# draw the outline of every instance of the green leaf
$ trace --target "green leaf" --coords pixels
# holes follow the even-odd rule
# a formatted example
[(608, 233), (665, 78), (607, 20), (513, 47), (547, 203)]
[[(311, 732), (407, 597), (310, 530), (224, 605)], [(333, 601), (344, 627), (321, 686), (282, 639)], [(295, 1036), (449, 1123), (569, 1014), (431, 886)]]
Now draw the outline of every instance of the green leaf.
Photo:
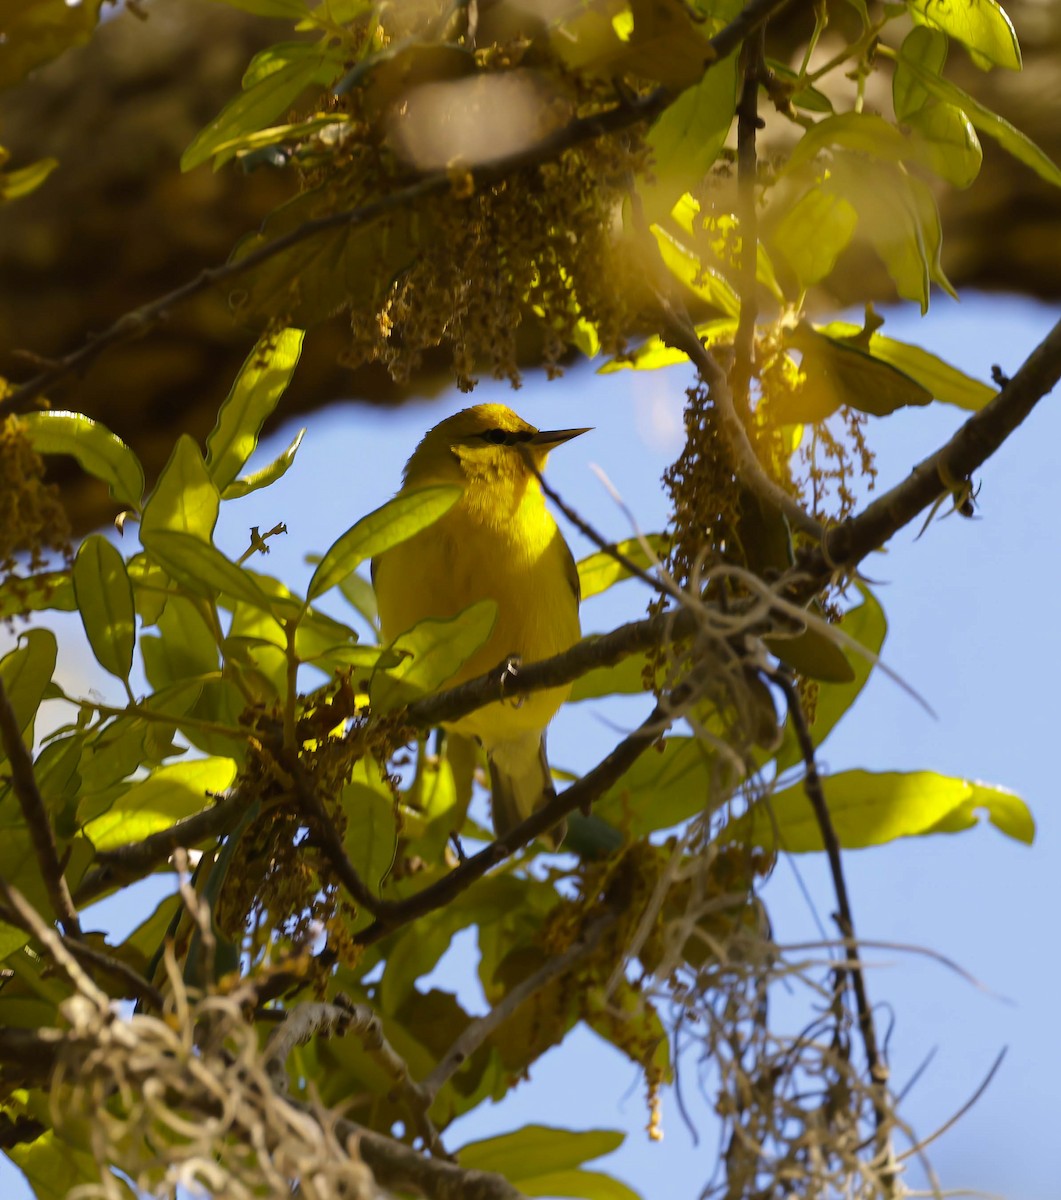
[(497, 619), (498, 604), (490, 598), (475, 603), (451, 618), (423, 620), (395, 639), (390, 648), (396, 653), (407, 656), (397, 666), (376, 676), (371, 685), (372, 706), (385, 711), (419, 696), (432, 692), (454, 676), (460, 668), (489, 638)]
[(855, 672), (847, 658), (834, 639), (817, 627), (809, 626), (795, 637), (763, 637), (764, 645), (783, 662), (804, 677), (824, 682), (841, 683), (852, 682), (855, 678)]
[(20, 576), (13, 572), (6, 575), (0, 587), (0, 621), (6, 621), (13, 617), (44, 610), (75, 611), (77, 607), (69, 571), (62, 570), (33, 573), (27, 576)]
[(216, 155), (215, 167), (232, 155), (230, 151), (219, 152), (223, 145), (271, 124), (292, 105), (305, 90), (314, 85), (325, 87), (334, 80), (342, 69), (342, 61), (338, 49), (330, 49), (323, 43), (315, 52), (285, 63), (251, 83), (241, 94), (227, 104), (215, 118), (195, 137), (181, 157), (181, 170), (188, 171)]
[(1010, 123), (987, 108), (954, 84), (937, 76), (900, 51), (898, 59), (935, 100), (956, 106), (963, 111), (974, 126), (982, 133), (994, 139), (1012, 156), (1029, 167), (1050, 184), (1061, 187), (1061, 169), (1033, 142)]
[(192, 438), (184, 433), (179, 439), (151, 494), (144, 507), (141, 524), (141, 539), (158, 530), (179, 530), (210, 542), (219, 511), (220, 497), (217, 487), (207, 469), (197, 445)]
[[(577, 565), (582, 601), (602, 593), (623, 579), (630, 577), (630, 571), (603, 549), (583, 559)], [(615, 549), (641, 569), (651, 569), (665, 552), (666, 540), (660, 534), (648, 534), (644, 539), (630, 538), (618, 544)], [(643, 543), (647, 543), (654, 557), (650, 557)]]
[(236, 479), (256, 447), (261, 430), (287, 388), (301, 354), (304, 332), (296, 328), (265, 333), (247, 358), (218, 414), (217, 423), (207, 439), (206, 465), (221, 494)]
[(238, 600), (281, 618), (296, 619), (303, 606), (296, 598), (271, 597), (259, 584), (253, 573), (232, 562), (212, 544), (201, 540), (192, 534), (174, 530), (157, 530), (145, 534), (142, 539), (146, 550), (168, 573), (192, 592), (213, 597), (223, 594), (231, 600)]
[[(342, 789), (342, 807), (347, 823), (344, 838), (344, 845), (347, 855), (368, 887), (377, 894), (394, 861), (398, 836), (395, 804), (392, 796), (378, 782), (378, 772), (375, 786), (365, 778), (367, 768), (359, 773), (355, 767), (355, 778)], [(357, 767), (365, 768), (365, 759)]]
[(938, 230), (927, 226), (916, 181), (897, 163), (841, 152), (834, 153), (831, 177), (823, 188), (836, 191), (851, 203), (858, 215), (859, 230), (870, 241), (894, 282), (900, 296), (918, 303), (923, 314), (927, 309), (938, 247)]
[(47, 157), (39, 160), (23, 168), (10, 172), (0, 172), (0, 201), (7, 201), (19, 198), (30, 193), (40, 186), (59, 165), (58, 159)]
[(35, 449), (41, 453), (60, 453), (72, 455), (86, 472), (108, 484), (112, 497), (129, 508), (139, 511), (144, 489), (144, 475), (139, 460), (126, 444), (102, 425), (78, 413), (59, 411), (43, 411), (20, 417), (29, 434)]
[(567, 702), (575, 703), (608, 695), (637, 695), (645, 692), (645, 673), (650, 664), (644, 654), (634, 654), (626, 657), (613, 666), (594, 668), (575, 680)]
[(740, 299), (731, 284), (717, 271), (703, 264), (698, 256), (684, 246), (670, 233), (658, 225), (652, 225), (652, 231), (658, 244), (662, 259), (670, 272), (701, 299), (733, 318), (739, 317)]
[(3, 34), (0, 44), (0, 88), (7, 88), (23, 79), (34, 68), (55, 58), (70, 48), (88, 42), (97, 22), (102, 0), (83, 0), (75, 5), (62, 0), (6, 0), (0, 7), (0, 24)]
[[(458, 1162), (463, 1169), (499, 1173), (516, 1185), (522, 1185), (539, 1177), (573, 1170), (585, 1162), (612, 1153), (622, 1145), (626, 1135), (620, 1132), (608, 1130), (576, 1131), (538, 1125), (528, 1125), (517, 1131), (470, 1143), (458, 1151)], [(544, 1195), (549, 1193), (536, 1192), (527, 1194)], [(568, 1195), (581, 1193), (558, 1193)]]
[[(611, 359), (598, 369), (598, 374), (608, 374), (627, 369), (642, 370), (654, 370), (688, 362), (688, 355), (683, 351), (664, 343), (658, 335), (652, 335), (636, 350)], [(709, 347), (719, 342), (730, 341), (737, 328), (737, 318), (727, 317), (700, 324), (696, 328), (698, 336)]]
[[(815, 747), (822, 746), (828, 735), (854, 703), (869, 678), (875, 664), (870, 657), (848, 650), (847, 654), (855, 677), (847, 683), (821, 683), (810, 733)], [(880, 654), (886, 636), (887, 624), (883, 610), (873, 594), (865, 585), (858, 583), (857, 587), (863, 598), (862, 603), (844, 614), (836, 627), (875, 656)], [(790, 722), (786, 722), (780, 746), (775, 756), (776, 772), (781, 772), (802, 761), (802, 756)]]
[(150, 777), (132, 786), (120, 797), (109, 811), (86, 824), (84, 832), (98, 851), (137, 841), (171, 826), (178, 820), (196, 813), (210, 805), (210, 795), (224, 792), (236, 778), (237, 766), (231, 758), (213, 757), (159, 767)]
[(529, 1197), (574, 1197), (586, 1200), (641, 1200), (640, 1195), (626, 1184), (603, 1172), (580, 1170), (568, 1170), (547, 1173), (519, 1181), (520, 1192)]
[[(853, 849), (885, 844), (901, 838), (959, 832), (977, 826), (981, 812), (1006, 836), (1030, 845), (1034, 839), (1035, 823), (1025, 803), (1010, 791), (985, 784), (924, 771), (875, 773), (853, 770), (823, 777), (822, 784), (835, 832), (842, 848)], [(803, 853), (823, 850), (821, 832), (801, 782), (777, 793), (769, 799), (769, 813), (755, 809), (728, 826), (723, 835), (725, 840)]]
[(433, 523), (455, 503), (463, 489), (453, 485), (437, 485), (403, 491), (392, 500), (360, 520), (338, 539), (323, 556), (310, 582), (307, 598), (312, 601), (338, 583), (365, 561), (399, 544)]
[(876, 114), (849, 112), (828, 117), (812, 126), (799, 141), (784, 166), (783, 174), (793, 174), (810, 163), (821, 151), (835, 147), (858, 152), (868, 158), (886, 161), (901, 161), (910, 155), (909, 142), (895, 125)]
[(708, 748), (698, 737), (673, 736), (665, 739), (662, 750), (653, 749), (640, 756), (631, 769), (593, 807), (594, 814), (635, 839), (657, 830), (671, 828), (704, 810), (711, 802), (712, 775), (714, 760)]
[[(25, 734), (35, 717), (55, 670), (57, 646), (54, 634), (48, 629), (31, 629), (19, 637), (19, 645), (0, 660), (0, 676), (20, 732)], [(0, 763), (7, 762), (7, 756), (0, 744)]]
[(647, 219), (651, 222), (666, 216), (681, 195), (700, 186), (725, 143), (734, 116), (737, 94), (737, 58), (735, 54), (715, 64), (666, 108), (649, 130), (647, 141), (653, 155), (652, 180), (638, 182)]
[[(970, 411), (978, 411), (998, 393), (996, 389), (971, 377), (920, 347), (890, 338), (878, 332), (873, 332), (868, 339), (868, 351), (874, 358), (892, 366), (927, 390), (934, 399)], [(860, 338), (862, 334), (860, 327), (846, 322), (833, 322), (827, 325), (815, 327), (820, 334), (833, 339)], [(859, 344), (866, 345), (863, 337)]]
[(773, 229), (765, 231), (771, 246), (784, 258), (804, 289), (823, 280), (831, 273), (839, 256), (849, 245), (858, 223), (858, 213), (848, 200), (816, 182), (795, 203), (785, 206), (782, 215)]
[[(25, 1175), (31, 1184), (37, 1200), (64, 1200), (78, 1185), (99, 1185), (100, 1173), (92, 1154), (71, 1144), (69, 1137), (62, 1137), (49, 1128), (37, 1139), (29, 1143), (16, 1143), (4, 1151)], [(115, 1195), (135, 1200), (135, 1193), (119, 1176), (112, 1175)]]
[(897, 119), (910, 127), (918, 135), (913, 143), (919, 161), (942, 178), (960, 188), (968, 187), (978, 175), (982, 161), (982, 151), (972, 123), (959, 106), (941, 102), (929, 94), (907, 67), (907, 62), (914, 61), (936, 76), (940, 75), (946, 60), (948, 41), (946, 35), (919, 25), (905, 38), (893, 78), (893, 105)]
[(861, 331), (851, 338), (838, 338), (816, 330), (804, 321), (788, 335), (787, 344), (802, 353), (801, 369), (806, 378), (803, 388), (797, 393), (779, 400), (774, 414), (781, 423), (814, 422), (824, 420), (843, 404), (877, 416), (884, 416), (901, 407), (928, 405), (932, 399), (931, 392), (893, 366), (878, 359), (862, 347)]
[(222, 494), (223, 499), (228, 500), (240, 498), (274, 483), (284, 475), (292, 464), (306, 431), (304, 426), (284, 451), (275, 459), (264, 467), (248, 476), (240, 477), (225, 487)]
[(1004, 9), (994, 0), (907, 0), (907, 6), (914, 20), (944, 33), (965, 45), (972, 53), (973, 61), (983, 68), (996, 65), (1019, 71), (1022, 65), (1020, 47), (1011, 21)]
[(72, 576), (77, 604), (89, 643), (98, 662), (113, 675), (128, 682), (135, 644), (135, 614), (132, 588), (122, 555), (107, 539), (97, 533), (86, 538), (76, 556)]

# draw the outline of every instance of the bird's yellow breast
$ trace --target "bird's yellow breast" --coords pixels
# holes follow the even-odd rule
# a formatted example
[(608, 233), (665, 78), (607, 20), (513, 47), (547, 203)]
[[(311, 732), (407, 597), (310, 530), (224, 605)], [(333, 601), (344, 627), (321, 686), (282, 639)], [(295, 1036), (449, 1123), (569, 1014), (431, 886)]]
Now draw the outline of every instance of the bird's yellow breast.
[[(390, 641), (423, 619), (452, 617), (477, 601), (489, 598), (498, 603), (498, 616), (489, 640), (447, 681), (448, 687), (492, 670), (512, 655), (530, 663), (564, 651), (578, 640), (580, 631), (573, 559), (533, 479), (506, 503), (500, 503), (495, 484), (484, 498), (484, 489), (470, 484), (458, 502), (432, 526), (380, 556), (376, 564), (375, 582), (384, 639)], [(462, 733), (479, 737), (488, 746), (546, 726), (570, 691), (569, 686), (529, 695), (521, 701), (491, 705), (461, 720), (455, 727)]]

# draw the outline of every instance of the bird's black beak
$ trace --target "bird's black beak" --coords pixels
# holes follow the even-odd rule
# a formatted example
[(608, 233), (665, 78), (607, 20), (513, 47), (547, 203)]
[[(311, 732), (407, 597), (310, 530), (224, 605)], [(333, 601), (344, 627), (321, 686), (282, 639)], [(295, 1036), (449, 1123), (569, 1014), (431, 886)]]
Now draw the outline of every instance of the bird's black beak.
[(592, 430), (593, 427), (587, 427), (559, 430), (539, 431), (527, 440), (529, 444), (547, 449), (565, 442)]

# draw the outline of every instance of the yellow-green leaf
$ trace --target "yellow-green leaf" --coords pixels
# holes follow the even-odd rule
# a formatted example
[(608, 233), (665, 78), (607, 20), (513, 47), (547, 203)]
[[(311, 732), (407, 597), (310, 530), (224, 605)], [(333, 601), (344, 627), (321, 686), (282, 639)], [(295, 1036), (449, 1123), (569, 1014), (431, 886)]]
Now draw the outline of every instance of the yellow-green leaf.
[(138, 458), (126, 444), (102, 425), (79, 413), (59, 411), (44, 411), (26, 415), (21, 418), (37, 451), (41, 453), (60, 453), (72, 455), (85, 471), (108, 484), (111, 496), (131, 509), (139, 510), (144, 490), (144, 474)]
[[(0, 677), (20, 731), (24, 733), (33, 721), (55, 669), (57, 646), (54, 634), (48, 629), (31, 629), (19, 637), (19, 645), (0, 660)], [(7, 756), (0, 744), (0, 763), (7, 762)]]
[(85, 827), (85, 833), (98, 851), (141, 839), (168, 828), (178, 820), (200, 811), (211, 803), (210, 796), (222, 792), (232, 784), (236, 776), (237, 764), (230, 758), (212, 757), (160, 767), (149, 777), (129, 788), (107, 813), (89, 822)]
[(272, 413), (288, 385), (298, 362), (305, 332), (298, 329), (284, 329), (263, 335), (246, 360), (218, 414), (217, 421), (206, 442), (206, 464), (219, 491), (223, 493), (235, 479), (255, 450), (263, 424)]
[(219, 511), (220, 495), (194, 440), (185, 433), (179, 439), (151, 494), (144, 507), (141, 525), (141, 537), (157, 530), (179, 530), (193, 535), (205, 541), (210, 541)]
[(307, 598), (312, 601), (345, 578), (363, 562), (399, 544), (433, 523), (454, 504), (462, 490), (456, 485), (436, 485), (401, 492), (392, 500), (360, 520), (338, 539), (323, 556), (310, 582)]
[[(603, 592), (621, 580), (630, 577), (630, 571), (613, 556), (602, 550), (585, 558), (578, 563), (578, 571), (582, 601)], [(648, 534), (643, 539), (631, 538), (617, 544), (615, 550), (643, 570), (651, 570), (665, 551), (665, 540), (660, 534)], [(646, 542), (652, 556), (646, 552)]]
[(499, 1173), (514, 1183), (523, 1184), (538, 1177), (575, 1169), (583, 1163), (616, 1151), (624, 1140), (624, 1133), (608, 1130), (575, 1131), (538, 1125), (527, 1125), (520, 1130), (467, 1144), (457, 1154), (461, 1168)]
[(262, 488), (269, 486), (283, 476), (292, 464), (306, 431), (306, 427), (302, 427), (287, 448), (271, 462), (258, 471), (246, 476), (239, 477), (225, 487), (222, 494), (223, 499), (228, 500), (240, 498)]
[(907, 0), (907, 6), (914, 20), (941, 31), (965, 45), (972, 52), (973, 61), (985, 68), (996, 65), (1019, 71), (1022, 65), (1020, 47), (1010, 17), (996, 0)]
[(132, 588), (122, 555), (106, 538), (98, 534), (87, 537), (77, 553), (73, 569), (73, 585), (77, 604), (89, 643), (98, 662), (113, 675), (127, 681), (131, 670), (135, 643), (135, 614)]
[(7, 201), (19, 198), (30, 193), (40, 186), (59, 165), (59, 161), (51, 156), (39, 160), (23, 168), (10, 172), (0, 172), (0, 201)]
[[(854, 849), (883, 844), (902, 838), (963, 831), (978, 825), (981, 813), (1006, 836), (1030, 845), (1034, 839), (1035, 823), (1025, 803), (1012, 792), (990, 785), (925, 771), (873, 773), (859, 769), (824, 777), (821, 782), (835, 832), (842, 848)], [(730, 825), (724, 833), (725, 840), (785, 849), (796, 854), (823, 850), (820, 828), (801, 783), (777, 792), (769, 801), (769, 812), (755, 809)]]

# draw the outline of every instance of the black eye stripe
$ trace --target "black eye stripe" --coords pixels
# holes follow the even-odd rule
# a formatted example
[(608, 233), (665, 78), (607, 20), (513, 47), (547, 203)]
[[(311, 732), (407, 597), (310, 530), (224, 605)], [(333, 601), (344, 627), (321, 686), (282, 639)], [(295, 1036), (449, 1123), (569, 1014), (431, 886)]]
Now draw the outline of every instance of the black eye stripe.
[(486, 442), (495, 445), (512, 445), (530, 441), (534, 435), (531, 431), (509, 431), (499, 428), (493, 428), (478, 435)]

